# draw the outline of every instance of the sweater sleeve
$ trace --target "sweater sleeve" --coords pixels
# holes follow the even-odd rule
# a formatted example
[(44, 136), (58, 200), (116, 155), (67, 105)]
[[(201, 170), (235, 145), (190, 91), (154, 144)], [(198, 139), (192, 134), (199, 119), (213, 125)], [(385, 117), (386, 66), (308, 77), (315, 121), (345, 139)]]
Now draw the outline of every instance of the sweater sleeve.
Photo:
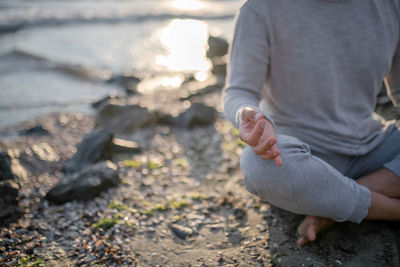
[(391, 100), (396, 107), (400, 106), (400, 48), (397, 48), (397, 51), (393, 58), (391, 69), (386, 77), (386, 85), (388, 93), (389, 96)]
[[(248, 107), (254, 108), (260, 111), (259, 104), (262, 98), (261, 92), (266, 78), (269, 67), (269, 46), (267, 36), (267, 30), (262, 19), (252, 8), (245, 4), (240, 10), (237, 16), (236, 21), (233, 41), (231, 46), (227, 85), (224, 90), (223, 97), (225, 114), (232, 123), (238, 128), (241, 118), (241, 110)], [(265, 117), (272, 122), (268, 114), (263, 113)]]

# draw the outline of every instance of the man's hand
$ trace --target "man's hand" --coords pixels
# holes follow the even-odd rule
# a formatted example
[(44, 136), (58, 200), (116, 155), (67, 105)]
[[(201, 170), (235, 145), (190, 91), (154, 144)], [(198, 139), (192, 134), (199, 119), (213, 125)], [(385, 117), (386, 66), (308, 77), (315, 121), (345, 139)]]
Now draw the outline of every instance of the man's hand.
[(267, 120), (264, 117), (261, 113), (253, 109), (244, 109), (242, 112), (242, 120), (239, 126), (240, 138), (241, 140), (251, 146), (254, 152), (262, 158), (266, 160), (274, 160), (277, 165), (280, 166), (282, 165), (282, 159), (279, 151), (276, 145), (277, 139), (272, 124)]

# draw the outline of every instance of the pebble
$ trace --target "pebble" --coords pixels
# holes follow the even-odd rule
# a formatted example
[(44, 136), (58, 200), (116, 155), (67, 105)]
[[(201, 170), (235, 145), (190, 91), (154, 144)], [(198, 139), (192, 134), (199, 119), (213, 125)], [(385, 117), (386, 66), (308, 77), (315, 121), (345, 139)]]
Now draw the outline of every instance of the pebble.
[(169, 227), (176, 235), (182, 239), (186, 239), (185, 238), (190, 236), (194, 234), (193, 230), (191, 228), (176, 224), (171, 224)]
[[(72, 201), (59, 206), (49, 205), (47, 201), (41, 201), (41, 210), (36, 207), (35, 200), (26, 192), (26, 206), (30, 209), (24, 218), (27, 228), (8, 229), (0, 228), (0, 261), (7, 257), (7, 265), (27, 251), (36, 251), (41, 258), (51, 247), (64, 246), (66, 255), (56, 254), (61, 261), (66, 259), (70, 260), (72, 266), (81, 264), (111, 266), (157, 266), (177, 266), (175, 252), (190, 251), (200, 251), (206, 247), (209, 254), (195, 262), (196, 258), (186, 259), (184, 254), (180, 255), (180, 260), (187, 262), (186, 266), (215, 265), (256, 266), (266, 259), (265, 240), (269, 238), (269, 225), (278, 226), (278, 220), (268, 204), (260, 202), (246, 193), (242, 181), (231, 180), (231, 175), (219, 172), (220, 165), (225, 164), (224, 170), (237, 170), (239, 156), (234, 152), (224, 153), (221, 148), (226, 139), (233, 138), (228, 133), (233, 127), (226, 127), (226, 134), (215, 134), (205, 129), (182, 130), (176, 131), (172, 128), (163, 127), (158, 130), (153, 128), (136, 132), (131, 137), (143, 147), (142, 154), (129, 155), (129, 159), (141, 163), (139, 168), (122, 168), (127, 184), (103, 193), (95, 199), (85, 202)], [(154, 204), (173, 202), (167, 196), (176, 194), (190, 202), (184, 211), (171, 209), (162, 212), (154, 211), (154, 215), (145, 215), (141, 212), (148, 209)], [(92, 225), (102, 219), (121, 218), (121, 222), (104, 231), (96, 228)], [(205, 195), (210, 198), (192, 201), (188, 193), (195, 192), (200, 188), (207, 188)], [(232, 205), (218, 206), (219, 198), (226, 194), (229, 186), (235, 186), (228, 189), (235, 194), (228, 197)], [(125, 204), (137, 212), (108, 207), (115, 199), (115, 203)], [(160, 169), (152, 170), (146, 167), (147, 163), (156, 159)], [(173, 162), (183, 157), (187, 162), (187, 166), (172, 166)], [(158, 249), (166, 244), (159, 242), (170, 242), (171, 247), (162, 252)], [(212, 235), (208, 229), (214, 229), (216, 238), (204, 238), (203, 234)], [(270, 246), (275, 249), (279, 249), (279, 242), (271, 242)], [(55, 176), (42, 182), (55, 182)], [(239, 224), (247, 217), (246, 226)], [(146, 182), (146, 187), (138, 187), (142, 182)], [(6, 257), (5, 251), (15, 254)], [(218, 124), (212, 131), (220, 131)], [(185, 240), (173, 240), (175, 236)], [(57, 153), (57, 148), (49, 143)], [(154, 251), (148, 244), (154, 245)], [(283, 261), (277, 256), (277, 262)], [(233, 245), (232, 240), (239, 244)]]

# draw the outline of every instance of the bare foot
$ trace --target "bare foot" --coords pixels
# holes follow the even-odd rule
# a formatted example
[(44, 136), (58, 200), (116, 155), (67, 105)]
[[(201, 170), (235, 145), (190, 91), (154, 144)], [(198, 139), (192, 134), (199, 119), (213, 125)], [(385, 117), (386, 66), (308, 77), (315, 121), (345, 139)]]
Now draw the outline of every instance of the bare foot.
[(301, 246), (307, 243), (316, 239), (317, 233), (335, 223), (331, 219), (313, 216), (307, 216), (299, 226), (297, 229), (297, 231), (300, 236), (300, 237), (297, 242), (297, 244)]

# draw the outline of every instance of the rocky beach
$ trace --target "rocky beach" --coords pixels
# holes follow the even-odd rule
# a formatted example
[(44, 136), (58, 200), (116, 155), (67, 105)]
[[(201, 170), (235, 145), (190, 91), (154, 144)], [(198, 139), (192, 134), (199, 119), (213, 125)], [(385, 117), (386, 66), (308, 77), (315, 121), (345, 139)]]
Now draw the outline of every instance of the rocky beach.
[[(396, 223), (370, 221), (359, 224), (346, 223), (336, 224), (320, 234), (317, 241), (301, 247), (297, 245), (296, 227), (305, 217), (280, 210), (246, 192), (239, 166), (240, 154), (245, 144), (239, 140), (238, 132), (222, 114), (221, 91), (225, 84), (229, 34), (218, 34), (206, 27), (207, 22), (220, 30), (231, 26), (239, 1), (157, 1), (90, 1), (56, 2), (37, 0), (36, 4), (21, 0), (13, 2), (6, 0), (0, 4), (0, 157), (0, 266), (171, 266), (400, 266), (400, 226)], [(388, 120), (400, 120), (400, 111), (382, 98), (375, 111)], [(187, 66), (185, 61), (174, 57), (174, 48), (184, 53), (180, 56), (192, 63), (196, 61), (184, 47), (200, 45), (200, 64)], [(178, 38), (177, 48), (171, 45), (171, 35)], [(81, 40), (87, 47), (79, 47), (71, 37)], [(192, 32), (203, 37), (189, 42)]]
[[(96, 111), (94, 116), (76, 112), (51, 113), (4, 129), (3, 136), (11, 136), (0, 141), (0, 206), (0, 265), (5, 266), (316, 266), (399, 266), (399, 227), (395, 224), (380, 222), (364, 222), (360, 225), (348, 223), (338, 224), (322, 233), (317, 241), (302, 247), (296, 245), (296, 228), (303, 218), (271, 206), (246, 192), (239, 166), (239, 157), (244, 145), (238, 137), (238, 133), (222, 115), (220, 93), (224, 84), (227, 42), (219, 37), (210, 37), (208, 55), (213, 63), (212, 75), (202, 83), (187, 75), (180, 89), (141, 94), (135, 90), (142, 79), (132, 76), (114, 77), (111, 81), (131, 92), (123, 96), (110, 95), (92, 104)], [(400, 119), (400, 112), (387, 103), (377, 107), (377, 112), (388, 119)]]

